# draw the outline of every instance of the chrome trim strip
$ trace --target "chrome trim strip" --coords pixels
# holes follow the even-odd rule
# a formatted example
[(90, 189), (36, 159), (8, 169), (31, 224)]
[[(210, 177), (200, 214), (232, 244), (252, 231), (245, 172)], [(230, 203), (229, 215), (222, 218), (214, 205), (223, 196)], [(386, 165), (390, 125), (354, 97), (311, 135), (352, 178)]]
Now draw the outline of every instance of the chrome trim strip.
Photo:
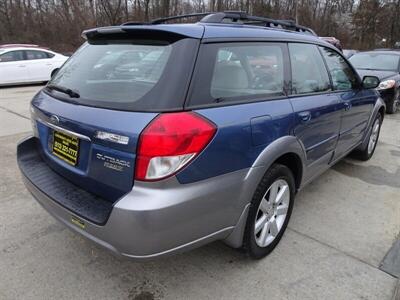
[(36, 120), (49, 127), (55, 130), (66, 133), (67, 134), (77, 137), (77, 138), (91, 142), (91, 139), (87, 136), (71, 131), (55, 125), (43, 120), (38, 118)]

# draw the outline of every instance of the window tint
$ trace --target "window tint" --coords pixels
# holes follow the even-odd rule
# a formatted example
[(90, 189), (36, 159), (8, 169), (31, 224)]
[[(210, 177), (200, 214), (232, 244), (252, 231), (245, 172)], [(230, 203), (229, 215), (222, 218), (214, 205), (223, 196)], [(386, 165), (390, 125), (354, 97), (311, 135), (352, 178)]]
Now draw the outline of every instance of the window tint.
[(194, 76), (190, 101), (189, 106), (209, 105), (220, 102), (239, 101), (247, 101), (262, 100), (269, 97), (284, 95), (284, 76), (283, 53), (284, 46), (276, 43), (260, 43), (234, 43), (206, 44), (202, 45), (197, 63), (197, 68)]
[(329, 71), (331, 75), (333, 87), (334, 90), (348, 90), (353, 88), (357, 83), (357, 78), (353, 71), (348, 64), (343, 58), (343, 57), (330, 48), (320, 47), (327, 64)]
[(44, 59), (45, 59), (55, 56), (51, 54), (43, 51), (29, 50), (25, 50), (26, 54), (27, 60)]
[(313, 93), (329, 91), (330, 89), (330, 83), (328, 74), (322, 58), (317, 46), (308, 44), (289, 44), (290, 55), (292, 71), (292, 89), (295, 94)]
[(9, 51), (11, 52), (7, 52), (1, 55), (0, 56), (0, 62), (6, 62), (19, 61), (24, 60), (23, 51)]
[(283, 94), (283, 54), (280, 46), (270, 45), (259, 45), (245, 45), (222, 47), (218, 49), (213, 70), (210, 93), (213, 98), (227, 98), (256, 95)]
[[(61, 68), (51, 81), (49, 85), (58, 85), (72, 90), (78, 93), (80, 97), (72, 100), (84, 105), (115, 109), (139, 111), (158, 111), (182, 108), (188, 82), (193, 65), (195, 49), (198, 45), (196, 40), (190, 39), (182, 39), (171, 44), (165, 41), (138, 40), (136, 44), (134, 39), (126, 43), (111, 40), (104, 44), (91, 44), (87, 43), (78, 50), (74, 54)], [(69, 100), (68, 96), (53, 90), (47, 89), (46, 91), (59, 98)]]

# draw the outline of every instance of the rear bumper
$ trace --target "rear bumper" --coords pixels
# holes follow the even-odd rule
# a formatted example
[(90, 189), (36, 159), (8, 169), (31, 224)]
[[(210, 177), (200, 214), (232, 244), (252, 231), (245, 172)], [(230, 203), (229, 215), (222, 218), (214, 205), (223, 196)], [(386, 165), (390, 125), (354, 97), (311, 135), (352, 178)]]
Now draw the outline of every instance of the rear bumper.
[[(175, 177), (156, 183), (148, 183), (136, 182), (132, 190), (112, 205), (107, 219), (104, 224), (97, 224), (84, 216), (76, 210), (49, 196), (49, 192), (45, 193), (36, 179), (25, 170), (26, 166), (21, 162), (22, 151), (38, 151), (26, 146), (33, 142), (33, 137), (21, 142), (18, 146), (18, 163), (21, 170), (26, 187), (40, 204), (52, 215), (66, 226), (119, 255), (139, 260), (147, 259), (188, 250), (202, 245), (212, 241), (224, 239), (232, 232), (252, 194), (247, 189), (253, 189), (255, 184), (246, 177), (248, 170), (242, 170), (192, 184), (179, 184)], [(73, 220), (78, 220), (82, 222), (79, 227)]]

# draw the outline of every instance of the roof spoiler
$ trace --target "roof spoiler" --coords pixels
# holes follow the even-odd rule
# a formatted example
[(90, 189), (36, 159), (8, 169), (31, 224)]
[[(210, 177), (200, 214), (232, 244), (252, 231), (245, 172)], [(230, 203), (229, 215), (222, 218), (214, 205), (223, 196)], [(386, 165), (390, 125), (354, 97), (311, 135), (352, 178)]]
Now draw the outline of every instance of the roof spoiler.
[(188, 34), (188, 30), (182, 27), (178, 28), (163, 28), (139, 24), (134, 24), (137, 26), (119, 26), (95, 28), (83, 31), (82, 37), (90, 42), (95, 43), (110, 40), (123, 40), (128, 39), (161, 41), (165, 41), (169, 43), (173, 43), (177, 41), (188, 37), (195, 38), (201, 38), (203, 32), (203, 28), (197, 28), (194, 33)]

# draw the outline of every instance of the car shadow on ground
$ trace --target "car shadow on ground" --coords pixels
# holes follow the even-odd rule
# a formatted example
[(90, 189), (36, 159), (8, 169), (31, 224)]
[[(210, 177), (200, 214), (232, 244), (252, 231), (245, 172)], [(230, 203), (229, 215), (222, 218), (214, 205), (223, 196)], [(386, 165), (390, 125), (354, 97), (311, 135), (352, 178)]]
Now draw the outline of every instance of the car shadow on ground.
[[(366, 165), (354, 164), (351, 159), (345, 159), (335, 165), (332, 169), (342, 174), (350, 177), (359, 179), (367, 183), (377, 185), (387, 186), (395, 188), (400, 188), (400, 166), (398, 166), (396, 172), (392, 173), (385, 169), (380, 166), (370, 165)], [(390, 153), (395, 156), (397, 155), (392, 152)]]

